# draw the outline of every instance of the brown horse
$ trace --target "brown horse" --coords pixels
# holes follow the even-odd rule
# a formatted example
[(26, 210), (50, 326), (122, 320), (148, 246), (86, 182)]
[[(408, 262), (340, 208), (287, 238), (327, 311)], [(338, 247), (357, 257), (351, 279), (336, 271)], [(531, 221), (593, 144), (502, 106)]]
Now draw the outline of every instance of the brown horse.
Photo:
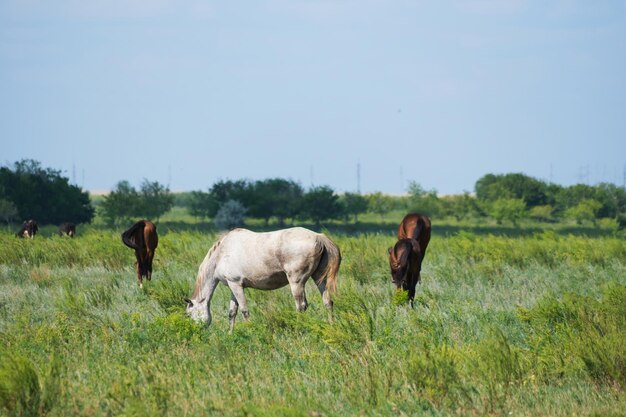
[(414, 239), (401, 239), (396, 242), (393, 248), (389, 248), (389, 260), (391, 271), (392, 281), (398, 289), (402, 288), (403, 290), (408, 291), (408, 298), (412, 308), (415, 295), (415, 289), (417, 284), (420, 280), (421, 263), (423, 258), (423, 254), (419, 242)]
[(22, 238), (27, 237), (32, 239), (38, 231), (38, 226), (37, 221), (33, 220), (34, 219), (30, 219), (28, 220), (23, 222), (21, 229), (16, 233), (16, 236)]
[(410, 213), (405, 216), (399, 226), (397, 234), (398, 240), (403, 239), (414, 239), (419, 242), (422, 253), (422, 259), (425, 254), (427, 246), (428, 246), (431, 234), (431, 222), (428, 216), (418, 213)]
[(397, 233), (398, 241), (393, 248), (389, 248), (389, 259), (391, 270), (392, 280), (398, 289), (401, 288), (408, 291), (409, 300), (412, 307), (415, 294), (415, 287), (421, 280), (421, 266), (428, 245), (430, 240), (431, 230), (431, 222), (428, 216), (418, 213), (411, 213), (406, 215), (400, 224)]
[(158, 237), (155, 224), (147, 220), (140, 220), (133, 225), (129, 229), (122, 233), (122, 240), (125, 245), (135, 250), (137, 275), (139, 287), (142, 288), (143, 276), (151, 281), (152, 269), (152, 264), (155, 251), (158, 245)]

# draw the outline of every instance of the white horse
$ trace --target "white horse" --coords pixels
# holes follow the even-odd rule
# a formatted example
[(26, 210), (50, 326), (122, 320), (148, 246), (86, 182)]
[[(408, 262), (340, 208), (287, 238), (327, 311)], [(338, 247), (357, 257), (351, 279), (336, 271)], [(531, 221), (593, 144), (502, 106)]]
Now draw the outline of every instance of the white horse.
[(289, 284), (294, 297), (297, 311), (304, 311), (308, 306), (305, 293), (305, 285), (310, 276), (314, 278), (326, 308), (333, 309), (329, 291), (334, 291), (336, 287), (336, 278), (341, 260), (340, 251), (336, 244), (324, 235), (299, 227), (271, 232), (257, 233), (244, 229), (234, 229), (220, 239), (211, 247), (199, 268), (194, 291), (191, 299), (184, 299), (187, 303), (187, 314), (196, 320), (211, 323), (210, 301), (219, 282), (229, 286), (232, 294), (229, 311), (230, 332), (232, 332), (239, 307), (245, 319), (250, 317), (244, 294), (244, 288), (252, 288), (266, 290), (274, 290)]

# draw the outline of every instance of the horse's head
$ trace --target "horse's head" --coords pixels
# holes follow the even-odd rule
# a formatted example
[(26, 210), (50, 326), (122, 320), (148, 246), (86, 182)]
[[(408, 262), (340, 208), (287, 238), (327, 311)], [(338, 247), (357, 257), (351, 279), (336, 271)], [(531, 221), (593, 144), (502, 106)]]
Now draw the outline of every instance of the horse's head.
[(419, 254), (420, 251), (419, 244), (415, 239), (402, 239), (397, 241), (394, 247), (388, 249), (391, 274), (393, 284), (399, 289), (404, 287), (410, 267), (410, 259), (413, 253)]
[(209, 322), (209, 314), (206, 297), (199, 300), (191, 300), (186, 298), (183, 300), (187, 303), (186, 314), (194, 320), (198, 322)]

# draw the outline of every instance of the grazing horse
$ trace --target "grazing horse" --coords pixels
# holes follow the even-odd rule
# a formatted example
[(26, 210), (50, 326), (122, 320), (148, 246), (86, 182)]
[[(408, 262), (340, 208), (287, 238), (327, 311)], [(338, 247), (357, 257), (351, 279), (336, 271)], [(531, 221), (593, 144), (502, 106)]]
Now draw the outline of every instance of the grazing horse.
[(397, 234), (398, 240), (407, 238), (416, 240), (419, 242), (422, 253), (422, 259), (425, 254), (427, 246), (428, 246), (431, 234), (431, 222), (428, 216), (418, 213), (410, 213), (405, 216), (399, 226)]
[(16, 233), (16, 236), (21, 238), (28, 237), (32, 239), (38, 231), (38, 225), (36, 221), (32, 219), (23, 222), (21, 229)]
[(191, 299), (184, 299), (187, 303), (187, 314), (197, 321), (203, 321), (210, 325), (212, 318), (210, 308), (211, 299), (219, 282), (230, 288), (232, 294), (229, 311), (230, 333), (233, 329), (239, 307), (245, 319), (250, 317), (244, 293), (244, 288), (252, 288), (266, 290), (273, 290), (289, 285), (294, 298), (297, 311), (305, 311), (308, 305), (305, 293), (305, 285), (309, 277), (313, 277), (320, 292), (325, 306), (332, 311), (332, 301), (329, 293), (336, 289), (336, 280), (341, 261), (340, 251), (336, 244), (324, 235), (299, 227), (295, 227), (266, 233), (257, 233), (244, 229), (235, 229), (221, 238), (211, 247), (199, 268), (194, 292)]
[(76, 232), (76, 228), (75, 224), (71, 223), (64, 223), (59, 226), (59, 235), (62, 236), (68, 236), (72, 238), (75, 236)]
[(396, 242), (393, 248), (389, 248), (389, 261), (391, 270), (392, 280), (398, 290), (401, 288), (408, 292), (408, 298), (412, 308), (415, 295), (415, 289), (420, 280), (421, 265), (423, 257), (423, 252), (418, 241), (414, 239), (401, 239)]
[(129, 229), (122, 233), (122, 240), (125, 245), (135, 250), (137, 275), (139, 287), (143, 288), (143, 275), (151, 281), (153, 259), (158, 243), (158, 237), (155, 224), (147, 220), (140, 220), (133, 225)]
[(431, 222), (428, 216), (418, 213), (410, 213), (405, 216), (399, 226), (397, 234), (398, 241), (393, 248), (389, 248), (389, 259), (391, 270), (392, 280), (398, 289), (401, 288), (408, 291), (408, 295), (411, 306), (413, 306), (416, 285), (421, 281), (421, 266), (428, 245), (430, 240), (431, 230)]

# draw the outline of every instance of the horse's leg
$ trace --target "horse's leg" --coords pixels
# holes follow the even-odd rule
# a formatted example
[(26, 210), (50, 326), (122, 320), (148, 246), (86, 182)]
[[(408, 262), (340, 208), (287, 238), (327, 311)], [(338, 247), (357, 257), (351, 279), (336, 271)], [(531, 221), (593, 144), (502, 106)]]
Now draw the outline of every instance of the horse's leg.
[(414, 306), (414, 299), (416, 291), (416, 286), (419, 281), (419, 272), (416, 274), (411, 274), (410, 278), (410, 282), (408, 290), (408, 298), (410, 303), (410, 307), (413, 308)]
[(136, 267), (138, 284), (140, 288), (143, 288), (142, 278), (142, 274), (141, 261), (139, 257), (140, 256), (137, 256)]
[(151, 280), (152, 270), (152, 264), (153, 254), (151, 253), (149, 253), (147, 257), (147, 260), (146, 265), (147, 263), (146, 272), (146, 276), (149, 281)]
[(306, 298), (305, 289), (305, 280), (301, 280), (296, 282), (291, 283), (290, 286), (295, 302), (296, 308), (298, 312), (302, 312), (307, 309), (308, 305)]
[(238, 310), (238, 304), (234, 294), (231, 294), (231, 298), (228, 316), (229, 316), (229, 333), (233, 334), (232, 333), (234, 328), (235, 320)]
[(232, 294), (236, 301), (240, 309), (243, 316), (246, 321), (249, 317), (249, 312), (247, 307), (247, 303), (245, 298), (244, 291), (243, 287), (238, 283), (234, 283), (228, 280), (228, 285), (231, 290)]
[(206, 325), (208, 326), (211, 324), (212, 320), (211, 310), (210, 306), (213, 295), (219, 283), (219, 279), (213, 278), (209, 281), (208, 286), (208, 291), (206, 296), (207, 300), (206, 304), (207, 312), (207, 321)]
[(333, 307), (333, 303), (331, 299), (330, 294), (327, 288), (326, 284), (326, 280), (325, 278), (318, 281), (317, 286), (319, 290), (323, 300), (324, 304), (328, 310), (332, 311)]

